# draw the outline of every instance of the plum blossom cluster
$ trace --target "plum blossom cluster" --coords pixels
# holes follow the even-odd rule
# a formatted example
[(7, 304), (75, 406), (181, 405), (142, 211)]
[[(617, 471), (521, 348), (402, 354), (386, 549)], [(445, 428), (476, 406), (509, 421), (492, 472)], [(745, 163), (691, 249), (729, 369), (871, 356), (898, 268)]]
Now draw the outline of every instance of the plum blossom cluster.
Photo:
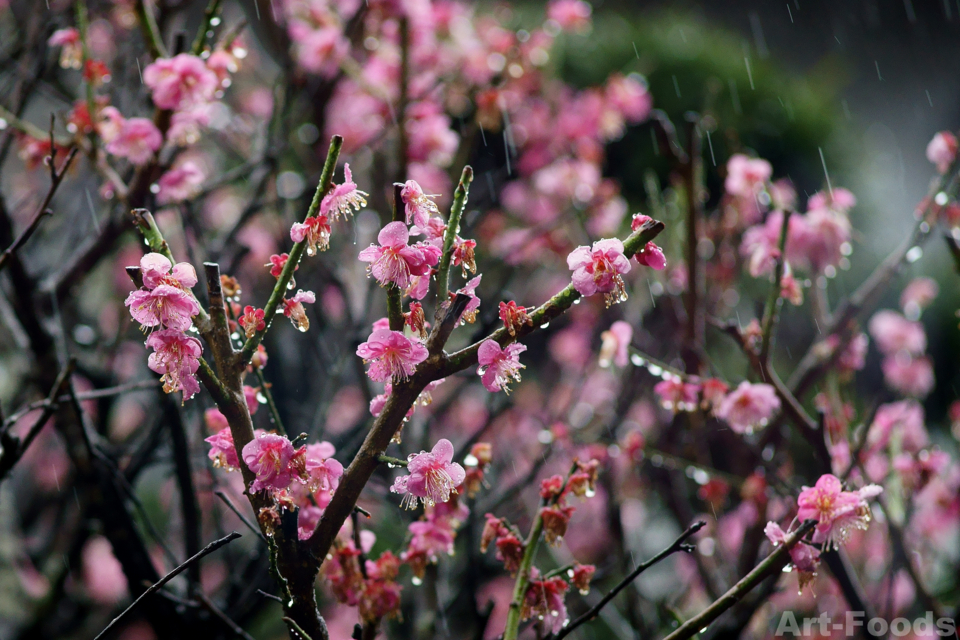
[(726, 422), (738, 434), (749, 433), (766, 426), (773, 415), (781, 407), (781, 402), (773, 386), (765, 383), (752, 383), (744, 380), (733, 391), (729, 391), (728, 385), (719, 379), (713, 378), (702, 380), (696, 376), (682, 376), (665, 371), (663, 380), (654, 386), (654, 390), (664, 408), (675, 412), (703, 410)]
[[(480, 551), (486, 553), (492, 543), (496, 549), (496, 557), (513, 576), (524, 568), (522, 564), (528, 544), (539, 544), (540, 533), (550, 546), (560, 546), (576, 507), (568, 503), (572, 497), (587, 498), (594, 496), (600, 462), (594, 459), (585, 463), (576, 459), (568, 476), (555, 475), (541, 481), (540, 494), (542, 501), (534, 531), (536, 537), (531, 541), (505, 519), (488, 513), (480, 542)], [(588, 593), (595, 566), (575, 563), (562, 573), (556, 571), (544, 574), (535, 566), (527, 567), (526, 586), (520, 608), (521, 621), (536, 618), (546, 632), (557, 633), (569, 622), (564, 597), (571, 584), (583, 594)]]
[(402, 561), (389, 550), (383, 552), (376, 561), (365, 558), (376, 542), (376, 535), (370, 530), (353, 531), (349, 520), (340, 530), (330, 554), (321, 567), (321, 573), (337, 601), (345, 605), (358, 608), (361, 619), (364, 623), (376, 622), (385, 617), (393, 617), (399, 615), (402, 586), (396, 581)]
[[(247, 53), (235, 37), (202, 51), (200, 55), (181, 53), (168, 58), (159, 58), (142, 68), (142, 81), (149, 91), (157, 112), (152, 117), (132, 116), (122, 113), (100, 89), (110, 78), (109, 65), (104, 60), (88, 59), (79, 31), (72, 27), (55, 31), (48, 40), (50, 47), (60, 47), (60, 65), (66, 69), (82, 69), (82, 78), (90, 87), (91, 100), (77, 100), (67, 118), (67, 127), (79, 143), (84, 137), (92, 135), (102, 140), (106, 152), (135, 166), (144, 166), (154, 160), (164, 145), (187, 145), (195, 143), (212, 119), (212, 106), (230, 84), (230, 76), (239, 70), (239, 62)], [(167, 168), (152, 187), (160, 205), (188, 200), (198, 193), (206, 177), (202, 164), (186, 159)], [(100, 191), (106, 197), (113, 196), (118, 185), (108, 180)], [(29, 145), (33, 139), (23, 135), (21, 145)]]
[(129, 294), (125, 302), (133, 319), (140, 324), (143, 331), (150, 331), (145, 345), (155, 351), (148, 358), (148, 368), (162, 375), (163, 389), (167, 393), (182, 391), (186, 401), (199, 391), (200, 387), (195, 375), (198, 369), (202, 348), (200, 341), (186, 333), (192, 326), (192, 318), (200, 312), (200, 307), (190, 289), (198, 282), (194, 268), (187, 263), (172, 264), (169, 259), (159, 253), (148, 253), (140, 260), (140, 270), (143, 286)]
[[(852, 531), (868, 529), (871, 518), (869, 501), (882, 493), (883, 489), (871, 483), (856, 491), (845, 491), (839, 478), (828, 473), (819, 478), (814, 487), (804, 487), (797, 499), (797, 519), (801, 521), (811, 520), (816, 521), (812, 542), (821, 545), (824, 551), (838, 548), (847, 542)], [(801, 540), (792, 547), (789, 552), (792, 566), (797, 571), (801, 589), (815, 577), (820, 558), (821, 547), (812, 546)], [(788, 534), (775, 522), (768, 522), (763, 532), (775, 547), (782, 544)]]

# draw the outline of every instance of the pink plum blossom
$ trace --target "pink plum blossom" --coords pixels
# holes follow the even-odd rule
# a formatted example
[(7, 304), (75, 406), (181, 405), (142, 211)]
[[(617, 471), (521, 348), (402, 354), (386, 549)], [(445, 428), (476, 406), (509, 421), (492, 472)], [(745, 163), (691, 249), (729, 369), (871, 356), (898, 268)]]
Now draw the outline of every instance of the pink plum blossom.
[(590, 28), (592, 9), (591, 5), (583, 0), (551, 0), (547, 7), (547, 19), (556, 23), (562, 30), (577, 32), (582, 32)]
[(660, 397), (662, 406), (666, 409), (673, 411), (693, 411), (697, 406), (700, 386), (694, 383), (686, 382), (676, 376), (672, 376), (654, 385), (654, 392)]
[(295, 242), (305, 242), (307, 255), (313, 257), (318, 251), (325, 251), (329, 246), (331, 231), (327, 215), (321, 213), (316, 216), (307, 217), (303, 223), (293, 223), (290, 232), (290, 237)]
[(239, 470), (240, 465), (231, 431), (228, 426), (223, 428), (215, 434), (205, 439), (205, 442), (209, 443), (211, 448), (208, 453), (208, 457), (213, 461), (213, 466), (223, 468), (228, 471), (232, 471)]
[(534, 567), (533, 571), (538, 574), (532, 577), (526, 592), (521, 608), (521, 619), (525, 620), (535, 616), (541, 621), (545, 629), (554, 634), (558, 633), (568, 624), (568, 615), (565, 603), (564, 596), (569, 588), (569, 583), (557, 576), (543, 579)]
[(163, 389), (167, 394), (178, 390), (183, 391), (185, 401), (201, 390), (195, 374), (199, 367), (199, 358), (202, 352), (202, 346), (198, 339), (185, 335), (182, 331), (173, 329), (161, 329), (150, 334), (146, 341), (146, 346), (155, 350), (148, 358), (148, 367), (153, 371), (162, 375)]
[(901, 295), (900, 302), (901, 307), (905, 315), (910, 319), (915, 320), (920, 317), (921, 311), (930, 305), (937, 296), (939, 292), (939, 286), (935, 280), (925, 277), (913, 279), (904, 289)]
[(151, 290), (141, 289), (131, 292), (125, 300), (125, 305), (129, 307), (133, 319), (140, 323), (143, 329), (160, 326), (177, 331), (186, 331), (192, 324), (192, 317), (200, 312), (200, 307), (193, 295), (178, 287), (166, 284), (162, 284)]
[(774, 389), (770, 384), (742, 381), (739, 386), (724, 399), (717, 411), (717, 416), (728, 424), (736, 433), (744, 433), (765, 425), (774, 412), (780, 407), (781, 402)]
[(310, 325), (303, 303), (308, 303), (312, 304), (316, 302), (316, 297), (313, 291), (307, 291), (299, 290), (292, 298), (283, 300), (283, 312), (285, 316), (289, 318), (293, 324), (299, 331), (304, 332), (308, 330)]
[(297, 62), (307, 71), (326, 77), (330, 77), (338, 70), (340, 61), (349, 51), (349, 41), (345, 38), (341, 26), (330, 24), (317, 29), (311, 29), (302, 24), (300, 29), (290, 29), (291, 36), (294, 41)]
[(453, 494), (457, 494), (457, 488), (465, 478), (465, 472), (461, 465), (453, 461), (454, 448), (448, 439), (440, 439), (430, 452), (421, 452), (417, 454), (411, 454), (408, 458), (407, 470), (408, 474), (397, 478), (392, 486), (390, 491), (404, 496), (401, 505), (411, 509), (416, 508), (418, 499), (426, 506), (447, 502)]
[(158, 181), (157, 203), (162, 205), (191, 199), (200, 192), (200, 188), (206, 177), (201, 168), (194, 162), (187, 160), (178, 166), (167, 171)]
[(59, 61), (60, 66), (65, 69), (71, 68), (76, 69), (80, 69), (83, 57), (83, 48), (79, 32), (76, 28), (64, 28), (56, 31), (51, 35), (47, 42), (50, 47), (62, 46)]
[(206, 103), (212, 99), (219, 84), (217, 75), (207, 67), (203, 60), (191, 54), (182, 53), (170, 58), (161, 58), (144, 68), (142, 75), (144, 84), (151, 90), (154, 103), (159, 109), (183, 110)]
[(198, 280), (194, 267), (188, 263), (182, 262), (172, 266), (169, 259), (161, 254), (152, 252), (144, 255), (140, 262), (141, 273), (144, 285), (148, 289), (154, 289), (160, 285), (169, 285), (187, 291), (197, 284)]
[(477, 372), (481, 377), (484, 387), (491, 392), (497, 392), (502, 390), (509, 394), (509, 382), (520, 380), (520, 369), (525, 368), (519, 361), (519, 355), (527, 350), (527, 346), (517, 343), (512, 343), (503, 348), (495, 341), (488, 339), (481, 344), (478, 351), (478, 367)]
[[(815, 577), (819, 562), (819, 551), (815, 548), (800, 541), (793, 546), (789, 552), (791, 564), (798, 573), (798, 579), (801, 589)], [(768, 539), (775, 547), (783, 544), (786, 538), (786, 534), (779, 525), (774, 522), (768, 522), (764, 529), (764, 533)]]
[(347, 218), (356, 210), (358, 211), (367, 204), (365, 197), (367, 193), (359, 190), (357, 184), (353, 182), (349, 164), (344, 164), (344, 182), (339, 185), (335, 185), (333, 189), (323, 197), (320, 206), (320, 213), (328, 219), (339, 220), (340, 216)]
[(268, 489), (279, 490), (286, 489), (293, 479), (295, 471), (290, 464), (295, 452), (291, 442), (286, 438), (277, 434), (261, 433), (242, 448), (242, 459), (249, 469), (255, 473), (256, 477), (249, 490), (254, 493)]
[(941, 131), (934, 135), (926, 149), (926, 156), (929, 161), (935, 165), (940, 173), (944, 174), (948, 171), (950, 166), (956, 160), (958, 149), (958, 140), (955, 134), (949, 131)]
[(401, 198), (405, 205), (405, 211), (407, 224), (412, 224), (421, 229), (427, 227), (431, 216), (439, 216), (439, 211), (431, 196), (424, 193), (420, 185), (415, 180), (408, 180), (404, 185), (401, 191)]
[(605, 368), (609, 367), (611, 362), (618, 367), (624, 367), (628, 365), (629, 349), (633, 334), (632, 326), (628, 323), (623, 321), (615, 321), (610, 328), (601, 335), (602, 343), (600, 352), (599, 365)]
[(770, 180), (772, 173), (772, 167), (768, 161), (758, 158), (751, 158), (743, 154), (734, 154), (727, 163), (727, 174), (724, 185), (725, 191), (731, 195), (752, 199), (764, 186)]
[(924, 398), (934, 389), (935, 379), (932, 362), (928, 356), (914, 356), (902, 351), (896, 354), (885, 357), (882, 364), (882, 369), (886, 383), (892, 388), (908, 396), (919, 398)]
[(439, 260), (440, 250), (432, 245), (421, 243), (414, 245), (408, 245), (409, 233), (403, 222), (390, 222), (377, 234), (380, 246), (372, 245), (359, 253), (359, 260), (371, 263), (368, 270), (382, 286), (392, 283), (401, 289), (406, 289), (410, 283), (412, 276), (424, 276), (429, 275), (431, 268)]
[(608, 106), (618, 111), (629, 123), (634, 124), (644, 121), (649, 116), (652, 106), (652, 97), (648, 90), (645, 80), (637, 74), (632, 74), (625, 76), (618, 74), (613, 74), (608, 78), (605, 90), (605, 98)]
[(161, 146), (163, 142), (162, 134), (152, 121), (146, 118), (133, 118), (125, 119), (114, 120), (115, 135), (103, 136), (107, 143), (105, 148), (110, 153), (116, 156), (128, 159), (134, 165), (143, 165), (150, 161), (154, 154)]
[(848, 213), (856, 204), (857, 200), (853, 193), (843, 187), (838, 187), (831, 190), (818, 192), (809, 197), (807, 205), (808, 211), (827, 209), (839, 213)]
[(804, 487), (799, 495), (797, 518), (801, 520), (818, 520), (813, 540), (825, 543), (825, 549), (836, 548), (845, 543), (851, 531), (855, 529), (865, 529), (870, 519), (868, 500), (880, 494), (883, 490), (876, 485), (869, 485), (855, 492), (843, 491), (840, 479), (830, 474), (826, 474), (820, 477), (813, 488)]
[(387, 329), (376, 329), (370, 335), (367, 341), (359, 345), (356, 354), (370, 365), (366, 374), (374, 381), (402, 380), (406, 379), (414, 373), (417, 365), (425, 360), (428, 355), (427, 349), (417, 340), (408, 339), (400, 332)]
[(475, 292), (480, 283), (482, 278), (482, 274), (471, 279), (460, 289), (455, 293), (466, 295), (470, 298), (460, 317), (460, 322), (465, 321), (470, 323), (474, 322), (481, 303), (480, 299)]
[(869, 322), (868, 327), (870, 333), (882, 353), (892, 355), (902, 351), (912, 355), (922, 354), (926, 350), (927, 341), (923, 326), (918, 322), (908, 320), (898, 313), (890, 310), (881, 310), (874, 315)]
[(331, 494), (335, 491), (344, 472), (343, 465), (333, 457), (335, 453), (335, 447), (329, 442), (324, 441), (306, 445), (306, 470), (308, 477), (308, 484), (314, 491)]
[[(653, 242), (648, 242), (645, 246), (635, 253), (634, 256), (638, 263), (659, 271), (665, 269), (667, 264), (665, 256), (661, 248)], [(652, 217), (641, 214), (635, 214), (631, 221), (631, 229), (636, 232), (645, 224), (652, 221)]]
[(593, 248), (581, 246), (571, 252), (567, 258), (568, 268), (573, 271), (572, 280), (575, 288), (582, 296), (589, 296), (599, 292), (604, 294), (608, 306), (614, 302), (618, 302), (626, 299), (625, 285), (621, 276), (630, 271), (630, 262), (625, 256), (622, 242), (618, 239), (604, 239), (594, 243)]

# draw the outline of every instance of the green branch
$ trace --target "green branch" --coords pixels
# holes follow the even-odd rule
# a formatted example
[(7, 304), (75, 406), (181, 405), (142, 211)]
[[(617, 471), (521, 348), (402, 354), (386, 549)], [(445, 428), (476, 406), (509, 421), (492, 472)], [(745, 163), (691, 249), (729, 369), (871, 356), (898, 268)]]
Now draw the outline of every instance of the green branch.
[(437, 278), (438, 288), (437, 301), (438, 307), (446, 302), (449, 294), (449, 272), (455, 240), (459, 230), (461, 217), (468, 199), (469, 189), (474, 176), (472, 166), (466, 165), (463, 170), (460, 180), (455, 192), (444, 236), (443, 249), (438, 268)]
[[(265, 328), (247, 339), (241, 351), (238, 365), (241, 369), (246, 367), (271, 326), (274, 317), (306, 247), (306, 240), (295, 243), (289, 253), (289, 257), (264, 308), (264, 318)], [(332, 180), (343, 142), (342, 136), (335, 135), (332, 139), (317, 188), (305, 218), (313, 217), (318, 213), (321, 201), (332, 185)]]

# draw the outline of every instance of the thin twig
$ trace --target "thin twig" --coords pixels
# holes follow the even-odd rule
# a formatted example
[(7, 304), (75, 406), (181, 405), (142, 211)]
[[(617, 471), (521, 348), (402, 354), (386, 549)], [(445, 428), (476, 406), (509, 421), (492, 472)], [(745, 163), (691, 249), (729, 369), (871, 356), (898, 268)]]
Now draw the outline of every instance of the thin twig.
[(749, 573), (719, 598), (699, 614), (689, 619), (668, 636), (664, 640), (685, 640), (698, 634), (723, 613), (733, 606), (758, 584), (769, 576), (778, 573), (789, 561), (789, 552), (815, 525), (816, 521), (811, 520), (804, 523), (796, 530), (788, 535), (780, 546), (762, 561)]
[(222, 500), (225, 504), (241, 521), (245, 525), (261, 539), (265, 544), (267, 541), (258, 528), (257, 528), (243, 515), (226, 495), (223, 491), (219, 490), (214, 492), (216, 496)]
[(242, 536), (236, 532), (233, 532), (220, 539), (213, 541), (196, 554), (171, 571), (147, 589), (132, 603), (120, 614), (109, 623), (93, 640), (99, 640), (114, 626), (131, 611), (145, 598), (157, 591), (164, 585), (182, 572), (198, 560), (234, 540)]
[(603, 607), (643, 572), (676, 552), (691, 552), (695, 549), (692, 545), (686, 544), (686, 540), (695, 534), (706, 525), (706, 521), (698, 521), (689, 527), (668, 547), (647, 561), (639, 565), (589, 610), (573, 621), (552, 638), (556, 640), (560, 640), (568, 635), (578, 627), (597, 617)]

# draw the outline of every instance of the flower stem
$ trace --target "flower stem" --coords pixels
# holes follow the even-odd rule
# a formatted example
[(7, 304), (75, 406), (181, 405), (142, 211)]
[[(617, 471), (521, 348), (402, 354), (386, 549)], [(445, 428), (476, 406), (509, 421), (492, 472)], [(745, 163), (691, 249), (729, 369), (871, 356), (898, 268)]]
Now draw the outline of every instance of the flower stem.
[(772, 340), (772, 334), (777, 320), (782, 288), (781, 282), (785, 269), (785, 247), (788, 235), (789, 221), (792, 211), (787, 208), (783, 214), (783, 220), (778, 243), (779, 255), (775, 265), (774, 274), (774, 280), (766, 302), (762, 324), (762, 337), (760, 353), (760, 359), (765, 363), (769, 361), (769, 356)]
[(516, 640), (519, 632), (521, 606), (530, 582), (530, 571), (538, 549), (543, 528), (543, 522), (541, 513), (539, 510), (525, 544), (524, 554), (518, 572), (512, 599), (502, 640)]
[(456, 189), (444, 237), (443, 250), (438, 268), (437, 280), (438, 286), (437, 302), (438, 306), (446, 302), (449, 292), (449, 271), (452, 258), (452, 253), (455, 239), (459, 231), (460, 221), (468, 199), (469, 189), (474, 176), (472, 166), (466, 165), (463, 170), (459, 183)]
[[(257, 332), (246, 341), (241, 351), (238, 365), (240, 369), (245, 368), (249, 363), (258, 346), (271, 326), (272, 321), (281, 302), (287, 290), (287, 286), (291, 279), (305, 250), (306, 240), (294, 244), (290, 251), (288, 259), (264, 308), (264, 318), (265, 328)], [(329, 149), (315, 194), (305, 218), (313, 217), (317, 214), (323, 197), (332, 185), (332, 180), (343, 142), (342, 136), (336, 135), (332, 137)]]

